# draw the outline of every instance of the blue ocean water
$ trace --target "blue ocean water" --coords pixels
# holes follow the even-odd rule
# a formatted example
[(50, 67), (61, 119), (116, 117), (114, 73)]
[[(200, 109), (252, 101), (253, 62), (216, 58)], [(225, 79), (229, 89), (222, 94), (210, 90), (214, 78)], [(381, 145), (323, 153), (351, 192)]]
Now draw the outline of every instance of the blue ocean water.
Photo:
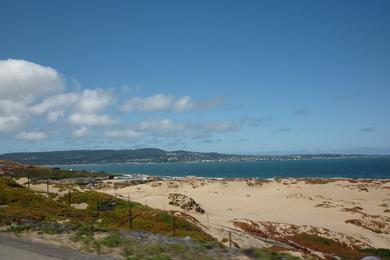
[(381, 179), (390, 178), (390, 157), (376, 157), (372, 158), (325, 159), (307, 160), (299, 160), (295, 161), (291, 160), (264, 161), (250, 162), (222, 162), (204, 163), (200, 162), (188, 163), (158, 163), (136, 164), (103, 164), (75, 165), (59, 166), (65, 169), (74, 169), (92, 171), (102, 171), (114, 174), (130, 174), (134, 173), (158, 176), (175, 176), (179, 177), (188, 176), (196, 176), (222, 178), (261, 178), (284, 177), (308, 177), (331, 178), (341, 177), (348, 178), (368, 178)]

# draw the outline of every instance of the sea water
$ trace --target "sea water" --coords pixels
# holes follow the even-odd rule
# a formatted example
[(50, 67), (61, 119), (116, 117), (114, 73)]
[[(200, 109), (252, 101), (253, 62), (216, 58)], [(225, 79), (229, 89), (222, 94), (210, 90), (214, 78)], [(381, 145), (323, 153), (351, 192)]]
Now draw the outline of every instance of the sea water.
[(247, 162), (213, 162), (159, 163), (129, 164), (99, 164), (77, 165), (61, 165), (60, 168), (67, 169), (93, 171), (97, 172), (102, 171), (113, 174), (143, 174), (155, 176), (168, 176), (175, 177), (194, 176), (216, 178), (266, 178), (281, 177), (302, 178), (306, 177), (325, 178), (335, 178), (339, 177), (346, 178), (362, 178), (385, 179), (390, 178), (390, 157), (367, 157), (365, 158), (323, 159), (299, 160), (274, 160)]

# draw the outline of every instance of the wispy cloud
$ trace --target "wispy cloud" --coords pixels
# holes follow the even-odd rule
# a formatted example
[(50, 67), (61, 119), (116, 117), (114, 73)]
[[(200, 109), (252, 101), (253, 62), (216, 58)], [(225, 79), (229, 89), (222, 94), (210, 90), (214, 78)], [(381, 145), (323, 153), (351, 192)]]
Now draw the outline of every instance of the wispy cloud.
[(185, 96), (177, 98), (171, 95), (156, 94), (152, 96), (146, 97), (136, 97), (132, 98), (127, 101), (122, 105), (121, 110), (125, 112), (138, 111), (146, 112), (157, 111), (164, 111), (181, 112), (195, 108), (194, 107), (194, 103), (190, 96)]
[(141, 121), (130, 125), (124, 129), (108, 130), (104, 132), (104, 136), (122, 139), (142, 137), (168, 137), (173, 138), (178, 137), (196, 139), (201, 139), (206, 138), (218, 133), (222, 133), (233, 132), (239, 130), (239, 126), (231, 121), (226, 121), (204, 122), (198, 123), (188, 122), (184, 123), (180, 122), (175, 122), (167, 118), (162, 119)]
[(372, 126), (368, 127), (362, 128), (359, 130), (362, 132), (368, 133), (372, 132), (376, 132), (377, 130), (377, 128)]
[(273, 134), (279, 134), (290, 133), (294, 130), (290, 128), (277, 128), (279, 129), (275, 129), (272, 133)]
[(73, 131), (72, 136), (75, 138), (82, 138), (86, 136), (88, 132), (89, 129), (87, 127), (83, 126)]
[(35, 141), (42, 140), (47, 138), (47, 134), (43, 132), (40, 131), (30, 132), (23, 131), (17, 135), (17, 138), (20, 139), (30, 141)]
[(200, 142), (198, 143), (207, 144), (217, 143), (221, 142), (221, 139), (202, 139), (198, 141)]
[(128, 130), (111, 130), (104, 132), (104, 136), (111, 138), (120, 139), (137, 139), (143, 136), (143, 134), (142, 132), (138, 132), (134, 130), (130, 129), (126, 129)]
[(333, 101), (338, 102), (344, 102), (352, 99), (354, 97), (347, 95), (340, 95), (335, 97), (334, 96)]
[(310, 111), (309, 110), (305, 108), (300, 108), (302, 109), (297, 109), (293, 111), (293, 114), (297, 116), (306, 116), (310, 115)]
[(115, 124), (117, 121), (110, 116), (108, 115), (88, 114), (74, 113), (70, 114), (68, 118), (68, 122), (74, 125), (89, 126), (106, 126)]
[(120, 110), (124, 112), (130, 112), (134, 111), (147, 112), (165, 111), (174, 112), (197, 111), (205, 111), (218, 106), (222, 105), (224, 101), (223, 97), (216, 97), (209, 100), (196, 102), (189, 96), (176, 97), (172, 95), (157, 94), (152, 96), (144, 97), (134, 97), (128, 100), (121, 106)]
[(266, 115), (268, 116), (256, 117), (243, 117), (240, 119), (240, 123), (244, 125), (247, 125), (251, 127), (256, 127), (263, 126), (272, 121), (273, 119), (274, 118), (270, 115)]
[(206, 111), (213, 108), (218, 107), (224, 104), (224, 97), (220, 96), (219, 97), (215, 97), (209, 100), (203, 101), (195, 102), (195, 106), (196, 110), (201, 111)]

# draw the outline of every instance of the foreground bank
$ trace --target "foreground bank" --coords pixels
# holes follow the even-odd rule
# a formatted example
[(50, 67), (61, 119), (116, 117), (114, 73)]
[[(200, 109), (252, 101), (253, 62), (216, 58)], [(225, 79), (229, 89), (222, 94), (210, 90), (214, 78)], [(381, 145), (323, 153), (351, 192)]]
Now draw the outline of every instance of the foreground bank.
[(79, 176), (74, 172), (69, 172), (72, 178), (59, 178), (59, 169), (33, 168), (37, 178), (33, 177), (31, 167), (19, 167), (23, 170), (6, 172), (7, 177), (2, 177), (0, 217), (3, 231), (21, 232), (27, 236), (71, 246), (81, 250), (123, 257), (138, 257), (161, 256), (178, 259), (189, 253), (194, 256), (205, 255), (212, 258), (237, 259), (256, 258), (270, 253), (278, 259), (287, 252), (303, 258), (332, 258), (337, 256), (348, 259), (359, 259), (367, 255), (377, 255), (387, 260), (390, 252), (389, 222), (390, 180), (314, 179), (277, 179), (273, 180), (241, 179), (222, 180), (198, 178), (168, 179), (150, 178), (143, 180), (115, 180), (108, 176)]

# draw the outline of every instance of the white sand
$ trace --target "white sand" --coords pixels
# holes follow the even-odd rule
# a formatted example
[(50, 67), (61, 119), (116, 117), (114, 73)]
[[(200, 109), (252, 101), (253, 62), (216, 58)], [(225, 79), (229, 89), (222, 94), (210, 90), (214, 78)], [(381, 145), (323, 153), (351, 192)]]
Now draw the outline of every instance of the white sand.
[[(115, 182), (123, 182), (114, 180), (106, 181), (99, 191), (127, 199), (129, 195), (131, 200), (156, 208), (166, 210), (173, 210), (185, 212), (198, 220), (205, 231), (219, 240), (228, 238), (229, 231), (232, 232), (233, 241), (241, 247), (261, 247), (271, 245), (266, 241), (258, 238), (233, 225), (232, 221), (237, 220), (244, 222), (249, 220), (255, 223), (270, 221), (279, 226), (277, 230), (284, 230), (291, 225), (299, 226), (304, 230), (319, 228), (324, 237), (337, 238), (341, 241), (351, 244), (364, 244), (379, 248), (390, 248), (390, 181), (352, 182), (348, 180), (341, 180), (333, 181), (323, 184), (310, 184), (302, 180), (287, 179), (258, 183), (246, 180), (219, 180), (184, 179), (180, 180), (168, 180), (158, 181), (116, 189), (113, 188)], [(186, 210), (169, 204), (169, 196), (173, 193), (183, 194), (194, 200), (207, 212), (202, 214), (192, 210)], [(46, 192), (46, 184), (29, 185), (32, 189), (42, 192)], [(344, 222), (356, 218), (367, 225), (361, 226)], [(60, 192), (54, 185), (50, 185), (50, 192), (66, 194), (66, 190)], [(25, 184), (27, 179), (23, 178), (17, 181), (21, 184)], [(361, 207), (354, 211), (344, 211), (355, 207)], [(379, 232), (374, 232), (366, 227), (371, 227)]]
[[(303, 181), (298, 181), (291, 179), (271, 182), (260, 185), (249, 186), (245, 180), (235, 181), (187, 179), (185, 180), (161, 181), (144, 184), (117, 189), (107, 188), (100, 191), (126, 198), (130, 195), (130, 199), (154, 208), (185, 211), (178, 207), (169, 205), (168, 194), (173, 193), (183, 194), (193, 199), (207, 211), (204, 215), (191, 210), (186, 212), (197, 219), (202, 224), (206, 226), (206, 231), (220, 240), (228, 235), (228, 231), (234, 229), (233, 238), (240, 246), (263, 246), (264, 242), (250, 236), (244, 235), (242, 231), (232, 225), (232, 219), (247, 219), (253, 221), (268, 221), (292, 224), (300, 226), (305, 225), (324, 228), (343, 234), (349, 235), (358, 240), (371, 246), (381, 248), (390, 248), (390, 213), (384, 213), (386, 201), (390, 206), (390, 182), (352, 183), (347, 180), (341, 180), (324, 184), (308, 184)], [(368, 219), (362, 214), (379, 215), (385, 226), (382, 230), (383, 235), (359, 226), (344, 222), (349, 219)], [(361, 207), (360, 212), (344, 212), (342, 208), (352, 208), (357, 206)], [(332, 207), (314, 207), (324, 202)]]

